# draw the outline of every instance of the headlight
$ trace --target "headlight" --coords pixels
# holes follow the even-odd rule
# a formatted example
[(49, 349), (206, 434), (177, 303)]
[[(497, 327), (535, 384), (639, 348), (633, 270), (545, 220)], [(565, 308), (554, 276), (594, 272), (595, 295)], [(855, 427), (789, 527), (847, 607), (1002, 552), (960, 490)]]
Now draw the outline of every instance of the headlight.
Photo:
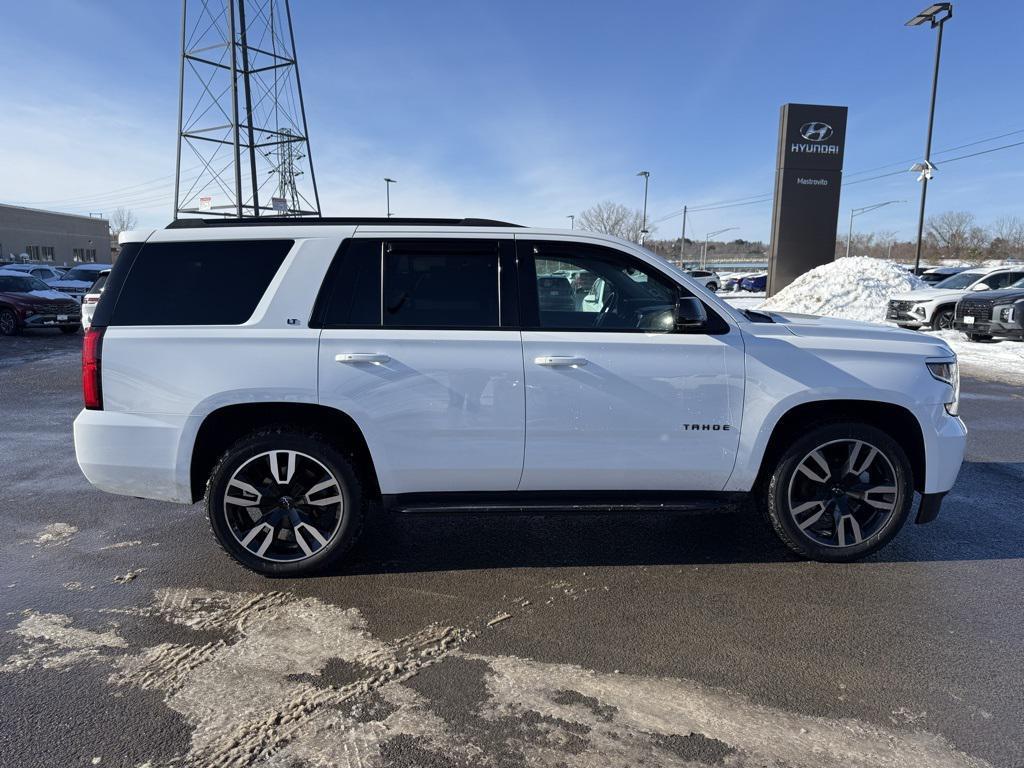
[(929, 303), (929, 301), (917, 302), (912, 311), (921, 317), (924, 317), (926, 314), (925, 305)]
[(952, 399), (945, 404), (947, 412), (952, 416), (957, 416), (959, 408), (960, 384), (958, 365), (955, 361), (927, 362), (926, 364), (931, 375), (936, 379), (950, 385), (952, 389)]

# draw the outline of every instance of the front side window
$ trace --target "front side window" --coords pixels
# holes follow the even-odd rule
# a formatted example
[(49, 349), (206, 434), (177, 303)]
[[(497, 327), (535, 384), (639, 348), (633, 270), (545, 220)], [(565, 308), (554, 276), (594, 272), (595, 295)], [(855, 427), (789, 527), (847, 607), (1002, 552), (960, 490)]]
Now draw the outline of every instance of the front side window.
[(384, 243), (383, 264), (382, 318), (384, 327), (485, 329), (499, 327), (499, 250), (497, 241), (466, 239), (453, 240), (394, 240)]
[(939, 289), (964, 289), (970, 287), (973, 283), (977, 282), (983, 273), (975, 272), (962, 272), (945, 279), (934, 286)]
[(525, 279), (532, 282), (533, 296), (524, 296), (524, 305), (536, 301), (538, 328), (549, 330), (614, 331), (662, 331), (672, 329), (673, 306), (683, 289), (649, 266), (611, 249), (583, 244), (528, 242), (520, 249), (520, 263), (526, 260), (532, 263), (534, 276), (529, 278), (530, 270), (527, 266)]

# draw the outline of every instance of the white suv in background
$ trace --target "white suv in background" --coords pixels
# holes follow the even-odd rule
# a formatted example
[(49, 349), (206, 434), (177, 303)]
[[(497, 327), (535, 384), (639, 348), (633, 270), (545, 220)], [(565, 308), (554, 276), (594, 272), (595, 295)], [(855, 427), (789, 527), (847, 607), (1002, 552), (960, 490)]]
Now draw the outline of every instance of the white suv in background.
[[(828, 561), (857, 560), (887, 543), (910, 517), (915, 491), (922, 495), (916, 522), (933, 520), (962, 463), (967, 432), (958, 415), (959, 382), (955, 356), (943, 341), (871, 324), (735, 310), (664, 260), (635, 244), (597, 234), (525, 228), (486, 220), (180, 220), (162, 231), (126, 233), (83, 344), (84, 409), (73, 423), (77, 458), (87, 479), (110, 492), (190, 504), (203, 498), (213, 532), (224, 549), (245, 566), (264, 573), (304, 573), (338, 560), (358, 536), (365, 515), (378, 509), (549, 510), (556, 507), (643, 512), (714, 507), (752, 499), (787, 547), (802, 556)], [(597, 297), (597, 307), (583, 307), (569, 290)]]
[(890, 297), (887, 310), (886, 319), (893, 321), (902, 327), (916, 329), (927, 327), (933, 330), (953, 329), (954, 312), (957, 301), (974, 291), (995, 290), (1005, 288), (1024, 277), (1024, 264), (989, 268), (978, 268), (962, 271), (930, 287)]

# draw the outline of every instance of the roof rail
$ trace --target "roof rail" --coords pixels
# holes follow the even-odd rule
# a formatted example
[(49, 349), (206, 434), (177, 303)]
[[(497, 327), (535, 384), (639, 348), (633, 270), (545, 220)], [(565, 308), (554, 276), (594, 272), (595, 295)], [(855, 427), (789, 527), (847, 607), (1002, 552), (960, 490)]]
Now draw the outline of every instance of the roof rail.
[(176, 219), (167, 225), (166, 229), (187, 229), (213, 227), (256, 226), (319, 226), (342, 225), (403, 225), (426, 226), (504, 227), (521, 227), (522, 225), (496, 220), (476, 218), (433, 218), (335, 217), (285, 217), (262, 216), (242, 218), (210, 218)]

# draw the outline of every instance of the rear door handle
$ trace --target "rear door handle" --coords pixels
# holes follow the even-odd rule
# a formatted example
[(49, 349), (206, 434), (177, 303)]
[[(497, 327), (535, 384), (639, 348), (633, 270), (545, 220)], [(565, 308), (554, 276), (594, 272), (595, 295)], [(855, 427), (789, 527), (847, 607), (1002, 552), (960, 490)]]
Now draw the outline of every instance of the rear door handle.
[(538, 365), (552, 367), (577, 367), (586, 365), (588, 361), (584, 358), (571, 356), (540, 356), (535, 358), (534, 362)]
[(349, 364), (356, 363), (385, 363), (390, 361), (390, 355), (379, 353), (340, 353), (335, 356), (335, 361), (339, 363), (345, 363)]

